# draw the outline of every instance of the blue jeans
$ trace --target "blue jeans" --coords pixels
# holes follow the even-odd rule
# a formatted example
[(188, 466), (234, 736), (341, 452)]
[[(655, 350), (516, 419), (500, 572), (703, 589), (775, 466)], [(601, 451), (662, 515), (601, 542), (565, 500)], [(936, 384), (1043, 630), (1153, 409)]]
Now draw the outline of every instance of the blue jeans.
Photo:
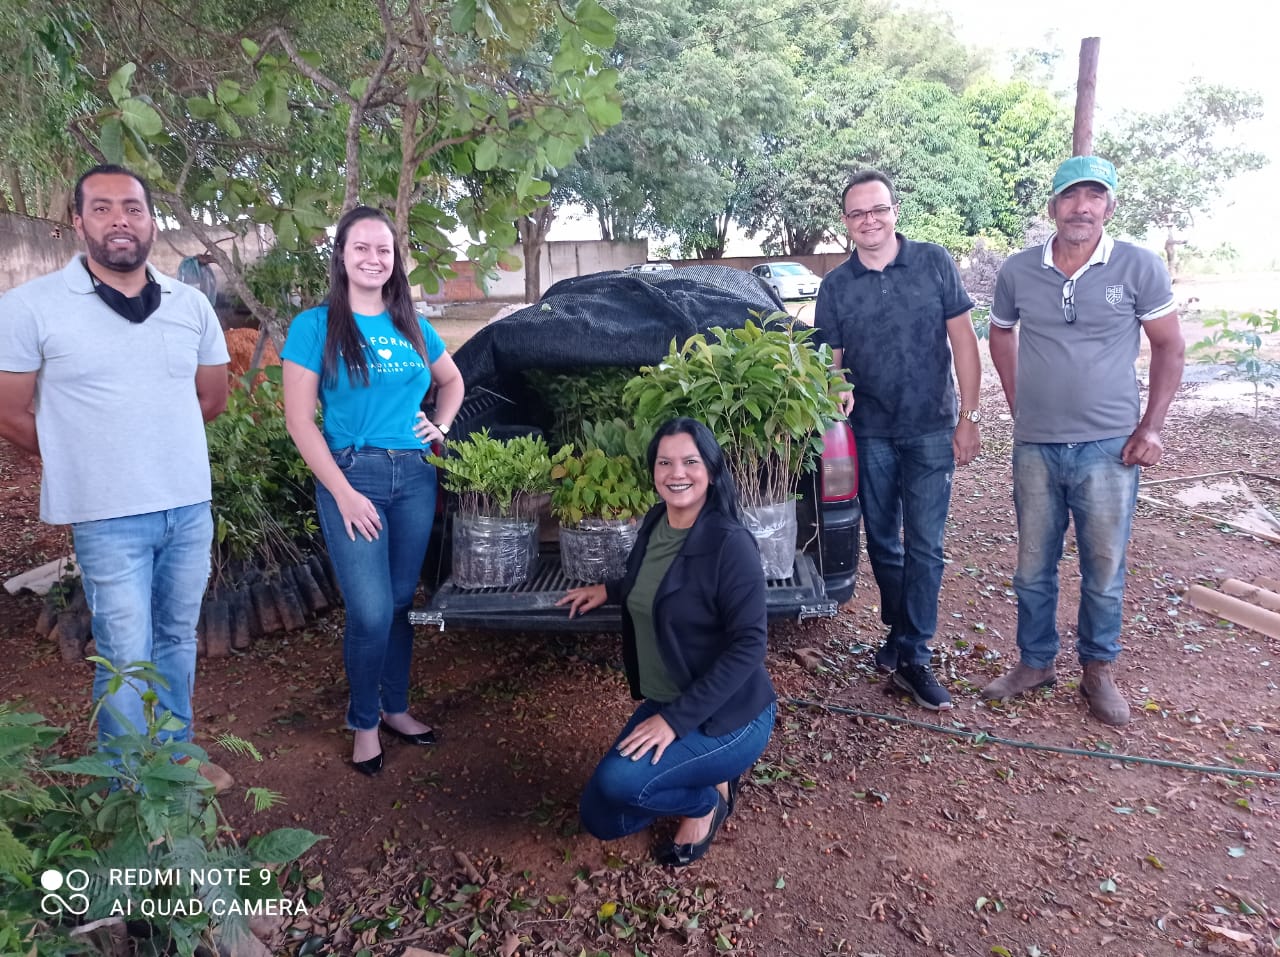
[(580, 799), (580, 816), (587, 831), (600, 840), (611, 840), (642, 830), (661, 817), (702, 817), (717, 807), (716, 784), (726, 782), (750, 769), (762, 753), (772, 733), (777, 703), (772, 701), (753, 721), (724, 735), (712, 737), (695, 730), (669, 744), (659, 764), (651, 764), (652, 750), (636, 762), (618, 753), (617, 746), (642, 720), (660, 711), (661, 706), (646, 700), (641, 703), (597, 766)]
[[(155, 512), (73, 524), (74, 543), (92, 623), (97, 653), (119, 670), (136, 661), (150, 661), (167, 687), (155, 686), (159, 712), (168, 711), (182, 724), (182, 729), (159, 732), (158, 740), (190, 741), (192, 732), (192, 696), (196, 657), (196, 630), (209, 574), (213, 524), (209, 502)], [(99, 716), (98, 737), (100, 746), (117, 734), (147, 732), (141, 693), (148, 689), (136, 681), (126, 681), (119, 691), (105, 698)], [(95, 700), (105, 696), (111, 673), (100, 664), (96, 669), (93, 689)]]
[(1018, 601), (1017, 641), (1022, 661), (1032, 668), (1046, 668), (1055, 661), (1060, 641), (1057, 625), (1058, 569), (1069, 519), (1075, 522), (1081, 580), (1081, 597), (1077, 627), (1077, 650), (1081, 662), (1114, 660), (1119, 655), (1126, 554), (1137, 497), (1140, 467), (1123, 465), (1120, 456), (1128, 436), (1090, 442), (1057, 444), (1017, 442), (1013, 452), (1014, 495), (1019, 535), (1018, 563), (1014, 586)]
[(335, 461), (353, 487), (368, 498), (376, 508), (383, 528), (372, 543), (358, 533), (354, 541), (348, 537), (337, 503), (327, 489), (317, 483), (317, 509), (319, 521), (345, 605), (344, 662), (351, 691), (347, 722), (353, 730), (372, 730), (378, 726), (381, 713), (407, 712), (413, 633), (408, 617), (430, 539), (437, 493), (436, 471), (419, 450), (346, 449), (334, 452)]
[(859, 496), (866, 535), (866, 549), (880, 593), (882, 621), (890, 628), (888, 640), (901, 664), (927, 664), (931, 658), (928, 643), (936, 632), (938, 603), (944, 564), (943, 541), (954, 472), (953, 429), (909, 438), (857, 437), (859, 464)]

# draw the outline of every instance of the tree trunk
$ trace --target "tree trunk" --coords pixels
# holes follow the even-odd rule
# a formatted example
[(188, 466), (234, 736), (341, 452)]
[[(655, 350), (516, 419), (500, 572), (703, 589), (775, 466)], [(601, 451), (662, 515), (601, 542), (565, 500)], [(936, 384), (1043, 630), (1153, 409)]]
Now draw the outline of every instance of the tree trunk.
[(548, 205), (538, 209), (531, 214), (521, 217), (517, 222), (517, 229), (521, 244), (524, 266), (525, 301), (529, 303), (537, 302), (541, 296), (541, 277), (540, 264), (547, 234), (554, 219), (554, 208)]
[(1176, 248), (1178, 244), (1174, 237), (1173, 230), (1173, 226), (1168, 226), (1165, 248), (1168, 270), (1171, 278), (1176, 277)]

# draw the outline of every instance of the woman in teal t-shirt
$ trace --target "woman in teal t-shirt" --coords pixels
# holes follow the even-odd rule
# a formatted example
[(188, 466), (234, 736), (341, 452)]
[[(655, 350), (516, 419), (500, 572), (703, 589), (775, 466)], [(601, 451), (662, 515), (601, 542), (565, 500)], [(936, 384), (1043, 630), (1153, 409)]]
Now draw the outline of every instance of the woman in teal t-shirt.
[[(301, 313), (292, 322), (282, 356), (287, 429), (317, 480), (316, 501), (320, 524), (346, 607), (344, 661), (351, 690), (347, 722), (355, 733), (352, 762), (359, 773), (374, 775), (384, 766), (379, 727), (414, 745), (434, 744), (434, 731), (407, 712), (413, 633), (407, 618), (427, 548), (435, 511), (436, 472), (423, 458), (424, 444), (443, 440), (463, 400), (464, 384), (439, 335), (413, 309), (411, 292), (391, 220), (383, 212), (361, 205), (344, 214), (336, 229), (328, 304)], [(437, 388), (434, 423), (420, 409), (433, 381)], [(323, 434), (316, 424), (317, 407), (324, 410)]]

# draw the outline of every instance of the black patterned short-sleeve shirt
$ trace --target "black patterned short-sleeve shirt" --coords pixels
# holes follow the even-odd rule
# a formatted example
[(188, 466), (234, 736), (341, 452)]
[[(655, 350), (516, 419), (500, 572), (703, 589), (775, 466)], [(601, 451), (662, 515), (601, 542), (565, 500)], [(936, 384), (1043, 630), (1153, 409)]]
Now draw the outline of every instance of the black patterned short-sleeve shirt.
[(936, 244), (910, 241), (898, 233), (899, 253), (881, 272), (865, 268), (855, 253), (823, 279), (815, 309), (815, 326), (822, 341), (842, 350), (847, 379), (854, 387), (855, 406), (850, 420), (856, 435), (897, 438), (913, 437), (956, 427), (957, 405), (946, 322), (971, 310), (974, 304), (965, 290), (955, 262), (944, 248)]

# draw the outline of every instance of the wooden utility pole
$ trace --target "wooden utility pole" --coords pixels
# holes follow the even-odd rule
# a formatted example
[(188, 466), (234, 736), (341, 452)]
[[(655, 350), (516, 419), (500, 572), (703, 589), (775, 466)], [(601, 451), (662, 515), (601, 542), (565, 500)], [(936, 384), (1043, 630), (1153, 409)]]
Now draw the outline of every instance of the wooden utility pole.
[(1091, 155), (1093, 150), (1093, 125), (1095, 102), (1097, 68), (1100, 44), (1100, 37), (1088, 37), (1081, 40), (1073, 134), (1073, 155)]

